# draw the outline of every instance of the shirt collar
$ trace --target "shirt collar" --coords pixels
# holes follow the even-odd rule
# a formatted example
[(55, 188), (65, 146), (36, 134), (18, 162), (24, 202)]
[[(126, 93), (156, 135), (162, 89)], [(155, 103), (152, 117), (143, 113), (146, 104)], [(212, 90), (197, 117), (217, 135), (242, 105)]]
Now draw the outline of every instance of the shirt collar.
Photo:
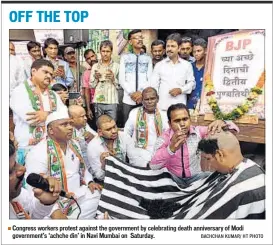
[[(113, 63), (113, 61), (112, 58), (108, 66), (112, 65)], [(100, 60), (97, 62), (101, 65), (103, 65), (102, 61)]]
[[(46, 55), (46, 60), (52, 61), (51, 60), (48, 56), (47, 57)], [(54, 60), (55, 61), (59, 61), (60, 59), (59, 60), (57, 56)]]
[[(163, 60), (166, 60), (166, 62), (171, 62), (170, 58), (168, 56)], [(182, 59), (178, 56), (178, 62), (175, 64), (180, 63), (181, 63)]]
[[(100, 145), (104, 145), (105, 143), (104, 139), (97, 134), (95, 137), (97, 137), (100, 143)], [(119, 131), (118, 133), (118, 137), (120, 137)], [(116, 141), (115, 139), (114, 143)]]
[[(189, 135), (196, 134), (197, 136), (197, 133), (194, 126), (191, 125), (189, 131)], [(170, 140), (172, 136), (173, 136), (174, 132), (170, 127), (169, 131), (170, 129)]]
[(190, 127), (189, 134), (196, 134), (197, 136), (197, 133), (194, 126), (191, 125)]

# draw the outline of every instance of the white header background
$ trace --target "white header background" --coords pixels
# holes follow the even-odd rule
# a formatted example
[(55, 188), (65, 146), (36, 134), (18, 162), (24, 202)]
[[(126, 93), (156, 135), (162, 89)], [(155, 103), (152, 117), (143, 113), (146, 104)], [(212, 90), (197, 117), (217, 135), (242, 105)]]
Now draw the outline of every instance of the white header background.
[[(1, 86), (2, 102), (2, 175), (1, 182), (2, 198), (1, 209), (2, 217), (2, 233), (1, 238), (3, 244), (95, 244), (99, 243), (106, 244), (139, 244), (143, 243), (160, 244), (174, 244), (178, 243), (189, 244), (229, 244), (233, 243), (256, 244), (271, 244), (272, 238), (272, 123), (272, 5), (268, 4), (92, 4), (88, 3), (80, 4), (51, 4), (2, 4), (2, 31), (1, 35), (2, 53), (2, 81)], [(9, 220), (8, 164), (9, 160), (8, 153), (8, 126), (9, 76), (9, 53), (8, 49), (9, 43), (9, 29), (136, 29), (266, 29), (265, 53), (266, 61), (266, 136), (266, 182), (266, 215), (267, 219), (263, 221), (250, 220), (221, 220), (217, 221), (211, 220), (189, 220), (169, 221), (165, 220), (147, 221), (105, 220), (97, 221), (39, 221), (31, 220), (27, 221)], [(22, 226), (48, 226), (75, 226), (102, 225), (106, 226), (155, 225), (172, 225), (213, 226), (244, 225), (245, 229), (244, 233), (264, 234), (264, 239), (201, 239), (198, 232), (155, 232), (156, 239), (84, 239), (20, 239), (13, 240), (10, 235), (12, 231), (8, 231), (8, 227), (13, 225)], [(37, 15), (33, 13), (33, 17), (30, 22), (12, 23), (9, 19), (9, 12), (21, 10), (35, 11), (40, 10), (62, 11), (66, 10), (89, 11), (89, 17), (82, 23), (66, 23), (62, 13), (61, 23), (39, 23)], [(210, 234), (215, 232), (201, 232)]]

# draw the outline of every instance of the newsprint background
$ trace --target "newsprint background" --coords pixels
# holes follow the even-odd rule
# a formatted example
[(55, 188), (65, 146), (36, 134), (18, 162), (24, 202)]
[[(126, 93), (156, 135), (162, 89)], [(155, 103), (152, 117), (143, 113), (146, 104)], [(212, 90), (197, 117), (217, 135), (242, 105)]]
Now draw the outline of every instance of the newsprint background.
[[(271, 3), (263, 4), (249, 4), (245, 3), (235, 4), (188, 3), (156, 4), (132, 4), (124, 3), (114, 4), (110, 3), (104, 4), (80, 3), (74, 4), (62, 3), (49, 4), (39, 3), (2, 3), (1, 61), (2, 65), (1, 100), (2, 115), (1, 126), (2, 151), (1, 206), (2, 221), (1, 226), (1, 244), (272, 244), (272, 114), (272, 7)], [(135, 29), (133, 28), (144, 29), (265, 29), (266, 35), (265, 41), (266, 73), (266, 161), (267, 165), (266, 192), (266, 220), (178, 220), (174, 221), (166, 220), (89, 220), (82, 221), (42, 220), (9, 220), (8, 165), (8, 132), (9, 70), (9, 55), (8, 51), (9, 29)], [(60, 22), (38, 22), (36, 11), (60, 11)], [(63, 11), (76, 11), (88, 11), (88, 17), (82, 22), (75, 22), (71, 19), (67, 21)], [(24, 14), (18, 16), (18, 21), (10, 22), (9, 16), (11, 11), (26, 13), (25, 11), (32, 11), (32, 16), (27, 20)], [(87, 234), (98, 233), (121, 235), (117, 238), (87, 238)], [(220, 231), (194, 231), (194, 227), (219, 227)], [(149, 238), (131, 238), (131, 233), (148, 234), (153, 235), (153, 239)], [(40, 234), (40, 238), (27, 239), (19, 238), (21, 234)], [(139, 232), (123, 231), (123, 227), (131, 227), (139, 227)], [(159, 231), (162, 226), (176, 227), (176, 231)], [(235, 225), (244, 231), (232, 231), (231, 227)], [(215, 238), (203, 238), (207, 234), (215, 234)], [(241, 234), (236, 238), (230, 238), (229, 234)], [(224, 234), (223, 238), (216, 238), (216, 234)], [(44, 227), (41, 231), (38, 227)], [(193, 228), (187, 230), (189, 226)]]

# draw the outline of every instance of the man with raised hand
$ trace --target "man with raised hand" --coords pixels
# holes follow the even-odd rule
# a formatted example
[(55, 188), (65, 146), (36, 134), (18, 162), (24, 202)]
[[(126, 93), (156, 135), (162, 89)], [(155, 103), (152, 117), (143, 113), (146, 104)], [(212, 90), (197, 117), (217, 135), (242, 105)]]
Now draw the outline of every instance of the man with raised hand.
[(214, 133), (221, 130), (226, 127), (232, 130), (239, 132), (238, 127), (230, 121), (217, 120), (213, 122), (208, 126), (192, 126), (191, 123), (189, 111), (185, 105), (181, 103), (169, 106), (167, 113), (170, 128), (163, 133), (157, 140), (154, 154), (150, 163), (150, 167), (155, 169), (166, 167), (173, 176), (175, 181), (185, 187), (197, 180), (206, 176), (208, 174), (201, 171), (201, 159), (200, 154), (197, 154), (197, 147), (200, 140), (206, 137), (208, 133)]
[(58, 41), (53, 38), (47, 38), (44, 43), (44, 50), (46, 54), (46, 58), (45, 59), (50, 61), (53, 65), (54, 67), (53, 80), (52, 85), (56, 83), (60, 83), (66, 86), (67, 87), (73, 87), (74, 82), (74, 78), (68, 63), (60, 59), (58, 59), (58, 53), (59, 45)]

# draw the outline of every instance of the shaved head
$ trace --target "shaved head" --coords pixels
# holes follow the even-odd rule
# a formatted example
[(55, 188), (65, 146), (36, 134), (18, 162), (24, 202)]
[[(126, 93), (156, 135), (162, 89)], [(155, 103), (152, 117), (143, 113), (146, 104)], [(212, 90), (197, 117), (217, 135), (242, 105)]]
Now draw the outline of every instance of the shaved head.
[(209, 163), (212, 168), (224, 174), (228, 173), (234, 169), (243, 159), (239, 142), (235, 135), (228, 131), (222, 131), (209, 136), (201, 140), (198, 144), (198, 148), (202, 153), (202, 158), (204, 161), (204, 163)]
[(221, 132), (213, 134), (214, 135), (208, 135), (207, 139), (210, 140), (217, 140), (217, 144), (219, 148), (220, 149), (224, 149), (233, 151), (234, 150), (241, 146), (240, 145), (238, 140), (235, 135), (228, 131), (221, 131)]
[(157, 95), (155, 96), (158, 96), (157, 91), (155, 88), (151, 87), (149, 87), (145, 88), (142, 92), (142, 97), (145, 93), (149, 92), (153, 92)]
[(73, 117), (78, 114), (84, 111), (84, 108), (82, 106), (76, 105), (71, 105), (70, 107), (69, 105), (68, 112), (70, 117)]
[(108, 115), (101, 115), (97, 120), (96, 124), (98, 129), (101, 129), (101, 127), (104, 123), (108, 123), (109, 122), (114, 121), (114, 119)]

